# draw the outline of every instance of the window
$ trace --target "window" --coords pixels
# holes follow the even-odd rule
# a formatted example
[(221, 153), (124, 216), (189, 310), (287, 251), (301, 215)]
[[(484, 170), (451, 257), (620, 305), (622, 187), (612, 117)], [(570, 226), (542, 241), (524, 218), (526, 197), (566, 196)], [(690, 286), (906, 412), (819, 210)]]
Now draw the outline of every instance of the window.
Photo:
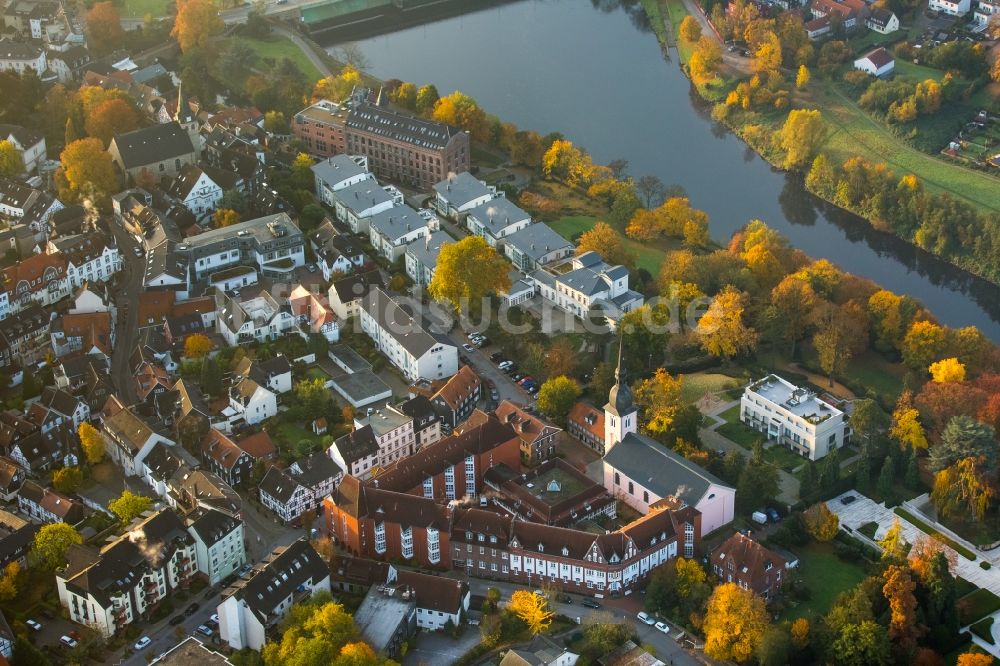
[(649, 496), (647, 491), (643, 491), (643, 501), (646, 503), (650, 502), (649, 501)]
[(633, 482), (629, 481), (628, 486), (628, 492), (630, 495), (634, 495), (634, 487)]

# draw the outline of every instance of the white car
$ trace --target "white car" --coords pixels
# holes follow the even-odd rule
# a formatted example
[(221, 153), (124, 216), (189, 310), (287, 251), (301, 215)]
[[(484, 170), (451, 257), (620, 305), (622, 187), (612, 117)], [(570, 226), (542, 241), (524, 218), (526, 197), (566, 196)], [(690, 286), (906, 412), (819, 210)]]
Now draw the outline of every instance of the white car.
[(77, 641), (68, 636), (64, 635), (59, 638), (60, 642), (70, 648), (74, 648), (78, 645)]
[(464, 343), (463, 345), (462, 343), (462, 347), (466, 352), (470, 352), (470, 353), (475, 351), (473, 347), (469, 344), (468, 343)]
[(25, 624), (34, 631), (41, 631), (42, 627), (42, 624), (32, 619), (25, 620)]
[(151, 639), (147, 636), (142, 636), (134, 645), (134, 649), (139, 652), (147, 647), (151, 644)]
[(210, 620), (216, 624), (219, 624), (220, 618), (219, 620), (219, 616), (216, 612), (216, 614), (211, 615)]
[(197, 628), (197, 632), (207, 637), (212, 637), (213, 633), (212, 629), (207, 626), (203, 624)]
[(645, 624), (650, 626), (654, 625), (656, 621), (652, 618), (645, 612), (639, 612), (637, 615), (637, 619)]
[(669, 634), (670, 628), (665, 622), (660, 621), (655, 623), (655, 628), (665, 634)]

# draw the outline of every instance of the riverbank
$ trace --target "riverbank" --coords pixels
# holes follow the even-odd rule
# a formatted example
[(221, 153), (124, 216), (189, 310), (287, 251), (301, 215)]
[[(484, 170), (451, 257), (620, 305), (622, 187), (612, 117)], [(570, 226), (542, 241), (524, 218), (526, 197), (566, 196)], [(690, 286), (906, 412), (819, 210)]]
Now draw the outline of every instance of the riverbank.
[[(842, 164), (851, 157), (860, 157), (874, 164), (885, 164), (899, 177), (909, 173), (916, 176), (930, 194), (944, 194), (968, 204), (982, 215), (1000, 213), (1000, 180), (986, 173), (948, 162), (910, 146), (841, 92), (834, 82), (817, 78), (806, 90), (795, 95), (795, 108), (819, 108), (832, 130), (821, 152), (834, 164)], [(672, 30), (683, 71), (690, 57), (690, 49), (681, 48), (684, 41), (677, 36), (680, 19), (689, 14), (696, 18), (703, 27), (703, 34), (720, 41), (713, 27), (693, 0), (644, 0), (643, 7), (662, 45), (670, 43), (659, 36)], [(780, 156), (743, 131), (749, 118), (769, 136), (781, 129), (785, 116), (784, 112), (764, 113), (735, 111), (716, 119), (740, 137), (775, 168), (782, 168)], [(922, 247), (928, 251), (955, 266), (994, 284), (1000, 283), (997, 267), (985, 265), (962, 248), (962, 252), (940, 251), (935, 247)], [(866, 220), (874, 227), (919, 247), (912, 230), (908, 237), (871, 219), (866, 212), (832, 200), (828, 193), (807, 187), (815, 195)], [(740, 77), (749, 76), (749, 60), (741, 67), (727, 56), (723, 67), (734, 77), (723, 76), (727, 83), (721, 90), (734, 87)], [(701, 98), (708, 102), (718, 102), (721, 88), (714, 86), (694, 86)], [(656, 30), (665, 23), (665, 30)]]

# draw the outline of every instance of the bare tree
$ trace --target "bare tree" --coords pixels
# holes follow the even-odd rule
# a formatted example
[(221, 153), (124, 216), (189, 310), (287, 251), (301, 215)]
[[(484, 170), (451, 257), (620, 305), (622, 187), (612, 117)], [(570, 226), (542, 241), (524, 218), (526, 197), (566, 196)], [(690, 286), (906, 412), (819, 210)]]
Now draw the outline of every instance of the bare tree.
[(627, 159), (618, 158), (611, 161), (607, 166), (611, 171), (613, 177), (617, 180), (621, 180), (625, 175), (627, 171), (629, 163)]
[(666, 193), (666, 187), (662, 181), (655, 175), (645, 175), (638, 179), (636, 186), (636, 191), (643, 201), (644, 205), (647, 209), (656, 207), (662, 203)]
[(369, 68), (370, 64), (367, 58), (357, 44), (353, 42), (347, 42), (337, 47), (335, 52), (337, 58), (346, 64), (350, 65), (359, 70), (365, 70)]

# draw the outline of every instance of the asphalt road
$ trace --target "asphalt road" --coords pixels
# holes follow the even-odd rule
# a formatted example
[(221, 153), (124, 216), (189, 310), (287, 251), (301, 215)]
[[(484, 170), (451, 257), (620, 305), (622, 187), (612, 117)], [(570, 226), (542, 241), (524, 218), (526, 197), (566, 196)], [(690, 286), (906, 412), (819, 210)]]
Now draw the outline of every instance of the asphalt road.
[(139, 295), (142, 291), (145, 266), (145, 256), (137, 256), (134, 251), (138, 245), (135, 240), (116, 220), (111, 225), (123, 262), (123, 269), (113, 293), (118, 309), (117, 335), (112, 356), (111, 377), (119, 396), (128, 404), (134, 404), (137, 400), (136, 386), (127, 363), (137, 336), (137, 310)]
[[(207, 622), (211, 615), (216, 613), (221, 591), (219, 588), (210, 588), (184, 603), (175, 602), (174, 614), (154, 625), (147, 625), (142, 636), (148, 636), (153, 642), (140, 652), (133, 651), (134, 641), (123, 650), (110, 658), (108, 662), (128, 666), (146, 666), (149, 655), (156, 656), (163, 654), (178, 644), (178, 638), (193, 635), (203, 642), (210, 643), (218, 639), (217, 631), (213, 630), (213, 637), (206, 637), (196, 631), (198, 626)], [(200, 604), (197, 611), (177, 626), (171, 626), (169, 622), (171, 618), (182, 614), (191, 603)]]

